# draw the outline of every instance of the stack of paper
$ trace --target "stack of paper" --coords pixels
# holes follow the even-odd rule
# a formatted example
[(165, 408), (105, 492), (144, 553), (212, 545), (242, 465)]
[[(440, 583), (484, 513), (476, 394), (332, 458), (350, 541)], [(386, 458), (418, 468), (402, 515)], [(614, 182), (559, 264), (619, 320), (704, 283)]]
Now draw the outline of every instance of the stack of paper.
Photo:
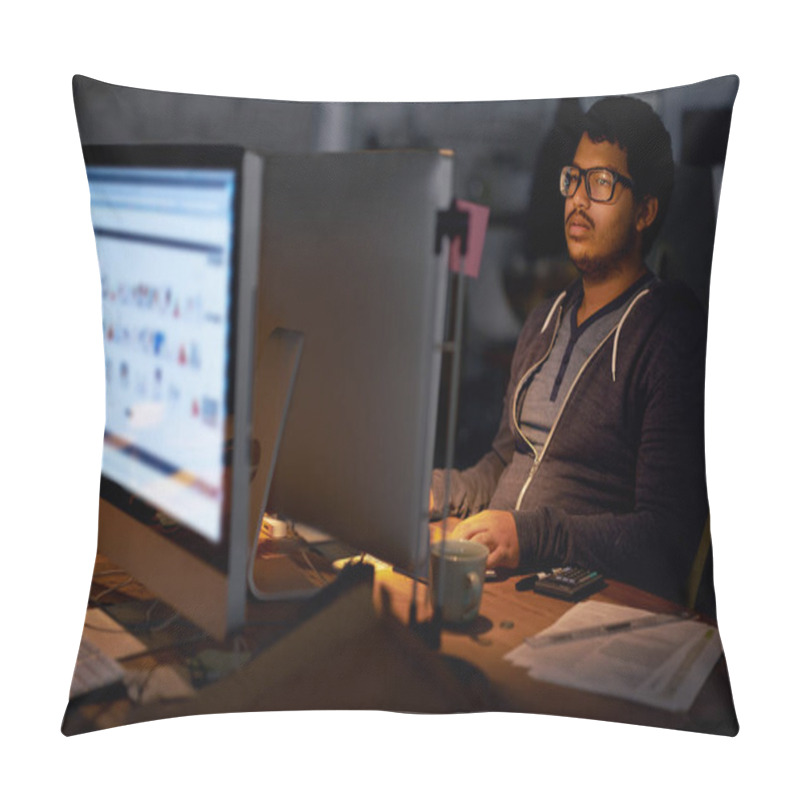
[(622, 698), (678, 712), (688, 710), (722, 652), (718, 631), (712, 626), (678, 616), (658, 615), (632, 608), (589, 600), (575, 605), (554, 624), (507, 654), (505, 658), (518, 666), (525, 667), (532, 678), (578, 689)]
[[(162, 665), (143, 671), (131, 670), (126, 673), (125, 681), (130, 699), (142, 703), (189, 697), (195, 693), (191, 685), (171, 666)], [(102, 610), (97, 608), (87, 609), (83, 636), (107, 656), (114, 659), (123, 659), (145, 653), (147, 648), (143, 642), (128, 632), (117, 622)]]

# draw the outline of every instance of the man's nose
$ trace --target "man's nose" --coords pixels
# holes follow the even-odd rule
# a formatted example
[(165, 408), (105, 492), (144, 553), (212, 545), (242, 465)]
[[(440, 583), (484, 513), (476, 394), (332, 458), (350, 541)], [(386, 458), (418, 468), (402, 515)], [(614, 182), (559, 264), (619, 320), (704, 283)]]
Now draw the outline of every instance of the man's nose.
[(587, 189), (587, 176), (582, 176), (579, 182), (577, 189), (572, 198), (573, 202), (577, 205), (584, 208), (589, 206), (591, 202)]

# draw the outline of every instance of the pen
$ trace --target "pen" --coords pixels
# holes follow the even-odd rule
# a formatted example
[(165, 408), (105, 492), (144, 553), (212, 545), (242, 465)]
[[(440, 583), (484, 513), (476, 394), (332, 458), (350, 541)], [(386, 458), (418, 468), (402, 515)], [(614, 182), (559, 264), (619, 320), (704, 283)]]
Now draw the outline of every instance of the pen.
[(620, 622), (582, 628), (561, 633), (547, 634), (539, 634), (525, 639), (529, 646), (536, 648), (608, 635), (689, 620), (695, 617), (691, 614), (685, 613), (680, 615), (666, 614), (651, 614)]

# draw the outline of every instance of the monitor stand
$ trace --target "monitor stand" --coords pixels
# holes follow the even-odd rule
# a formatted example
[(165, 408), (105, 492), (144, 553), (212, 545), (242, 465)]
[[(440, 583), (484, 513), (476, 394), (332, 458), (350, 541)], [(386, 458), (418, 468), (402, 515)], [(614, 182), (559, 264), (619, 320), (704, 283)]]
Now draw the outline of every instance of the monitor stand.
[(311, 597), (334, 579), (335, 573), (323, 561), (307, 551), (305, 544), (296, 538), (259, 541), (260, 532), (301, 358), (304, 338), (302, 333), (277, 327), (269, 336), (258, 354), (254, 378), (252, 428), (254, 472), (251, 477), (249, 532), (248, 585), (252, 595), (259, 600), (285, 600)]

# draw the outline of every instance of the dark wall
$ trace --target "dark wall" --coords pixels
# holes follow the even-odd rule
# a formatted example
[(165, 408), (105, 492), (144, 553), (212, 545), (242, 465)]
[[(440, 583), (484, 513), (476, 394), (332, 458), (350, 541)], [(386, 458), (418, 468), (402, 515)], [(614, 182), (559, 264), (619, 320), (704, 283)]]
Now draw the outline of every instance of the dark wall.
[[(559, 131), (597, 98), (444, 103), (311, 103), (190, 95), (113, 86), (76, 75), (73, 86), (79, 131), (82, 143), (233, 143), (268, 152), (411, 148), (452, 149), (456, 155), (455, 193), (460, 197), (489, 206), (491, 213), (480, 276), (468, 287), (456, 457), (457, 466), (467, 466), (487, 450), (497, 426), (514, 341), (529, 308), (560, 291), (575, 275), (564, 249), (562, 224), (563, 202), (556, 188), (563, 144)], [(707, 307), (717, 208), (732, 107), (739, 81), (734, 76), (640, 95), (658, 111), (672, 136), (677, 167), (675, 191), (666, 224), (649, 255), (649, 266), (658, 274), (684, 280)], [(444, 426), (439, 424), (436, 461), (442, 463)]]

